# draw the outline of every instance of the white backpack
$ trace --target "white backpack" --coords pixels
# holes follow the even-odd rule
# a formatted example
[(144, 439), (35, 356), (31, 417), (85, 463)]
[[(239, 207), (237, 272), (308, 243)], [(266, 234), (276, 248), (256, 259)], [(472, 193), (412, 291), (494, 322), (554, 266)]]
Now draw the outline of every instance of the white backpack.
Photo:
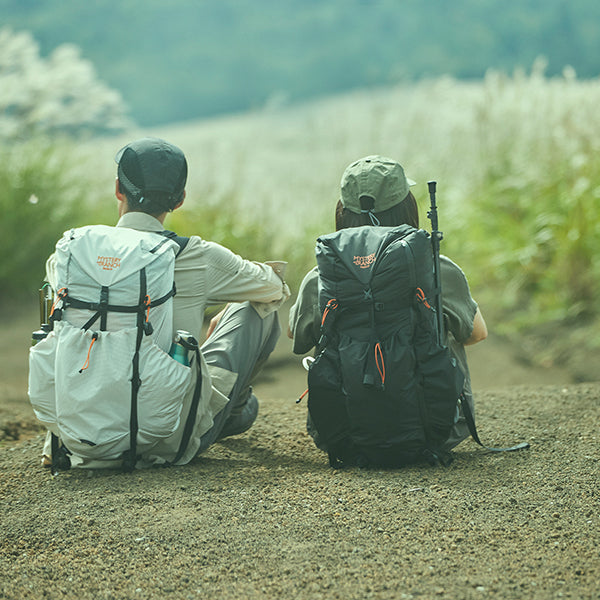
[(84, 461), (122, 461), (125, 470), (133, 469), (138, 458), (150, 452), (159, 441), (173, 434), (180, 424), (183, 400), (192, 384), (191, 368), (174, 360), (168, 353), (173, 338), (172, 323), (175, 257), (179, 247), (175, 241), (157, 233), (97, 225), (67, 231), (56, 245), (57, 288), (52, 318), (54, 325), (47, 337), (30, 349), (29, 397), (36, 416), (60, 441), (67, 452)]

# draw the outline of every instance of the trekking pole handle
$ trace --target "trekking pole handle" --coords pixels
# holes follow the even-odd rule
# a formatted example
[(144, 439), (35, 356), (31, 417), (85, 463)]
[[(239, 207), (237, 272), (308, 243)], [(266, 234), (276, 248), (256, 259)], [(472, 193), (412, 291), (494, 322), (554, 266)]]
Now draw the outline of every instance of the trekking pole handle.
[(430, 196), (433, 195), (434, 205), (435, 205), (436, 182), (437, 181), (432, 180), (427, 182), (429, 192)]
[(438, 243), (443, 239), (443, 233), (438, 230), (438, 221), (436, 199), (436, 188), (437, 182), (432, 180), (427, 182), (430, 199), (430, 209), (427, 214), (428, 218), (431, 220), (432, 230), (432, 235)]

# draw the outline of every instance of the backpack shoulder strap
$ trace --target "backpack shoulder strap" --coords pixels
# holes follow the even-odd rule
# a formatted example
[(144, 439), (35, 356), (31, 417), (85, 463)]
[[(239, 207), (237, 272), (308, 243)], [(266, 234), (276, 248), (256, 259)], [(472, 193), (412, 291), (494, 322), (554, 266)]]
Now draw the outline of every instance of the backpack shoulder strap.
[(159, 234), (174, 241), (178, 244), (179, 248), (178, 252), (177, 252), (176, 256), (179, 256), (183, 250), (184, 250), (188, 243), (190, 238), (188, 237), (178, 236), (175, 232), (168, 230), (162, 230)]

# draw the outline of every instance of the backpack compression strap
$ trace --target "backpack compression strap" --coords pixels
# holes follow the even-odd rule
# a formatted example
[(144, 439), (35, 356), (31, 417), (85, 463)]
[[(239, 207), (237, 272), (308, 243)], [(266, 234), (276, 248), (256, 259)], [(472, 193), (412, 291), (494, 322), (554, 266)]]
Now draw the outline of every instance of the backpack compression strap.
[(108, 303), (109, 288), (102, 285), (99, 302), (87, 302), (69, 296), (67, 289), (62, 297), (63, 302), (62, 309), (55, 309), (52, 319), (56, 321), (61, 319), (61, 311), (67, 308), (85, 309), (95, 312), (92, 316), (81, 328), (87, 330), (95, 323), (98, 318), (101, 318), (100, 330), (106, 330), (107, 312), (132, 313), (143, 313), (148, 309), (153, 308), (162, 304), (175, 295), (176, 291), (174, 284), (170, 291), (160, 298), (150, 301), (146, 297), (145, 292), (139, 304), (131, 306), (121, 305), (113, 305)]
[(138, 424), (138, 394), (141, 383), (139, 365), (139, 352), (144, 334), (146, 330), (146, 326), (145, 312), (143, 308), (146, 299), (147, 283), (145, 267), (140, 270), (140, 290), (139, 303), (137, 313), (137, 332), (135, 352), (132, 361), (131, 395), (130, 412), (130, 446), (129, 450), (124, 452), (122, 457), (124, 470), (130, 472), (134, 470), (137, 459), (137, 435), (139, 427)]
[(530, 448), (530, 444), (527, 442), (523, 442), (513, 446), (504, 448), (488, 447), (481, 442), (476, 428), (474, 417), (468, 402), (462, 395), (461, 398), (461, 405), (470, 434), (475, 442), (490, 452), (507, 452)]
[(196, 420), (197, 410), (200, 398), (202, 383), (201, 359), (199, 347), (196, 346), (195, 350), (197, 373), (197, 378), (191, 403), (184, 427), (183, 433), (177, 453), (174, 459), (168, 463), (172, 465), (177, 463), (183, 456), (187, 448), (192, 435)]

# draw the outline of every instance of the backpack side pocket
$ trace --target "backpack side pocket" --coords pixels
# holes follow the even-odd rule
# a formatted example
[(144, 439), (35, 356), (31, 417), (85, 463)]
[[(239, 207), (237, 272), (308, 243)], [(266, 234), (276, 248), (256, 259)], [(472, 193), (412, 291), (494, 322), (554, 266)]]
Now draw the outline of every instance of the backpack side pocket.
[(34, 412), (39, 421), (51, 431), (57, 432), (57, 419), (55, 385), (55, 363), (57, 340), (54, 332), (50, 332), (47, 337), (30, 348), (29, 355), (28, 395)]
[(174, 433), (179, 426), (184, 399), (189, 392), (193, 382), (192, 368), (184, 365), (175, 360), (155, 344), (147, 337), (142, 343), (140, 351), (140, 372), (141, 386), (138, 393), (138, 443), (142, 444), (155, 443), (157, 438), (164, 438)]

